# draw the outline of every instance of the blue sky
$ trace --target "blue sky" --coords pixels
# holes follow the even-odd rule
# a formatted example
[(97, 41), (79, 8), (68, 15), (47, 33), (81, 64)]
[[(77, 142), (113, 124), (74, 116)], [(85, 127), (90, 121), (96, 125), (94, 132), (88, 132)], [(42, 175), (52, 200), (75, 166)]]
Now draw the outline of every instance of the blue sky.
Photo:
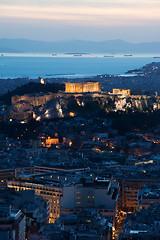
[(67, 1), (55, 0), (0, 0), (0, 8), (1, 12), (0, 17), (0, 38), (8, 37), (9, 38), (25, 38), (37, 40), (46, 40), (48, 41), (59, 40), (75, 39), (101, 41), (120, 38), (127, 41), (134, 42), (156, 41), (160, 41), (160, 0), (90, 0), (71, 0)]

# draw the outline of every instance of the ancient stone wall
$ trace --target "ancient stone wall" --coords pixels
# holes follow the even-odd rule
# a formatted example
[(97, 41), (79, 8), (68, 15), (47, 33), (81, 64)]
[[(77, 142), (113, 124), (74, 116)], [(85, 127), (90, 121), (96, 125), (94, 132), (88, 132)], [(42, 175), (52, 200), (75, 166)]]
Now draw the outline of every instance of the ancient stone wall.
[(49, 93), (49, 94), (42, 95), (36, 94), (38, 95), (31, 95), (27, 94), (22, 96), (13, 96), (12, 99), (12, 104), (15, 104), (21, 101), (26, 101), (30, 103), (31, 105), (35, 106), (39, 106), (44, 104), (49, 101), (55, 97), (54, 94)]
[(24, 112), (21, 111), (21, 112), (14, 113), (14, 114), (10, 116), (11, 118), (21, 121), (33, 116), (33, 112), (30, 111)]
[(76, 83), (72, 83), (68, 82), (70, 83), (65, 83), (65, 92), (68, 93), (79, 93), (94, 92), (99, 92), (100, 90), (100, 86), (99, 82), (86, 82)]
[(99, 92), (100, 91), (100, 87), (99, 82), (94, 82), (96, 83), (91, 82), (86, 83), (88, 84), (83, 84), (83, 92)]
[(113, 94), (117, 94), (130, 95), (130, 89), (113, 89)]

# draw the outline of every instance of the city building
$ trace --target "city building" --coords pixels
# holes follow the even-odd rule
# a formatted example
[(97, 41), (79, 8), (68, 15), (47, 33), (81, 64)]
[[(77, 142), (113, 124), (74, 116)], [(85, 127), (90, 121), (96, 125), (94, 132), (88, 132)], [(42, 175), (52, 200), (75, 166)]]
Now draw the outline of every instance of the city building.
[(108, 221), (111, 220), (102, 216), (96, 211), (93, 209), (83, 209), (83, 210), (72, 213), (61, 215), (56, 221), (54, 225), (53, 224), (49, 224), (47, 225), (43, 228), (41, 228), (41, 232), (46, 236), (48, 240), (67, 239), (77, 239), (82, 240), (86, 239), (91, 240), (111, 240), (112, 234), (112, 223)]
[[(120, 208), (125, 211), (136, 211), (138, 203), (138, 199), (137, 196), (144, 184), (155, 183), (157, 183), (156, 184), (160, 182), (160, 180), (158, 176), (159, 173), (158, 172), (155, 176), (148, 175), (150, 176), (143, 176), (143, 177), (137, 174), (137, 178), (135, 172), (135, 177), (132, 176), (124, 178), (120, 183)], [(127, 173), (126, 174), (127, 176)]]
[[(49, 218), (49, 222), (54, 222), (59, 217), (61, 213), (67, 214), (76, 211), (77, 209), (92, 208), (96, 209), (104, 216), (109, 216), (113, 218), (113, 222), (115, 222), (115, 217), (118, 207), (119, 185), (111, 179), (104, 179), (94, 178), (93, 176), (88, 178), (84, 172), (62, 172), (47, 172), (37, 174), (29, 175), (23, 175), (19, 177), (19, 179), (14, 180), (10, 180), (6, 183), (9, 188), (13, 188), (17, 191), (24, 190), (34, 190), (36, 195), (41, 196), (45, 199), (49, 200), (50, 209)], [(43, 172), (43, 167), (42, 170), (40, 169)]]
[(125, 224), (124, 224), (122, 233), (120, 233), (118, 240), (142, 240), (146, 239), (151, 240), (159, 240), (160, 238), (160, 218), (159, 205), (153, 205), (153, 207), (149, 209), (142, 209), (138, 212), (130, 213), (127, 214), (125, 220)]
[(143, 188), (142, 186), (142, 188), (139, 192), (137, 196), (138, 203), (137, 207), (137, 211), (140, 211), (142, 209), (148, 209), (152, 206), (151, 205), (155, 204), (159, 204), (160, 206), (160, 184), (147, 184), (146, 186), (145, 184)]
[(9, 205), (5, 205), (1, 204), (0, 207), (0, 239), (3, 240), (25, 240), (26, 228), (26, 219), (25, 215), (20, 211), (22, 210), (11, 209), (11, 206)]
[(8, 181), (7, 184), (7, 185), (9, 188), (13, 188), (17, 191), (24, 190), (34, 190), (36, 195), (44, 197), (42, 198), (48, 200), (49, 200), (49, 222), (55, 222), (55, 220), (59, 217), (60, 213), (60, 198), (62, 195), (62, 185), (55, 182), (50, 181), (35, 181), (30, 179), (29, 176), (24, 177), (22, 178), (23, 180)]
[(44, 199), (40, 196), (36, 196), (34, 190), (15, 191), (13, 188), (1, 188), (0, 191), (0, 202), (4, 204), (10, 204), (11, 208), (13, 209), (17, 209), (22, 211), (26, 218), (26, 236), (29, 237), (27, 236), (31, 233), (39, 232), (37, 231), (43, 226), (49, 222), (49, 201)]
[(63, 194), (61, 198), (61, 213), (64, 214), (70, 213), (75, 211), (78, 209), (86, 209), (90, 208), (95, 209), (102, 215), (108, 217), (106, 216), (112, 217), (113, 221), (113, 226), (115, 223), (115, 216), (117, 212), (118, 208), (118, 207), (119, 185), (117, 183), (113, 182), (112, 183), (112, 179), (104, 179), (96, 178), (93, 180), (88, 180), (84, 178), (81, 182), (69, 184), (68, 186), (64, 186), (63, 190)]

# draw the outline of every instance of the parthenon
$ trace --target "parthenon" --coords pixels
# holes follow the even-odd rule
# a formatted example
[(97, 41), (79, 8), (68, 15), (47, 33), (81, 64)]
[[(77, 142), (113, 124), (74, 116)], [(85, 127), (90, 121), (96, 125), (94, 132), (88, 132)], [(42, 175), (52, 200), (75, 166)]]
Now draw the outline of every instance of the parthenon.
[(74, 83), (67, 82), (69, 83), (65, 83), (65, 92), (68, 93), (80, 93), (95, 92), (100, 92), (100, 86), (99, 82), (89, 81), (86, 82)]

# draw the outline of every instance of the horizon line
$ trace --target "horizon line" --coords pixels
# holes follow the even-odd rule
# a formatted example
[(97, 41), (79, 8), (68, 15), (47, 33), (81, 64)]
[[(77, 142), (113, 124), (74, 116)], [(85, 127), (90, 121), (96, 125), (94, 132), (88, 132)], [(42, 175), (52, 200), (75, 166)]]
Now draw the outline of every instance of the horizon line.
[(155, 41), (149, 41), (133, 42), (127, 41), (123, 39), (119, 38), (104, 40), (96, 41), (92, 40), (76, 39), (68, 39), (52, 40), (40, 40), (25, 38), (12, 38), (4, 37), (0, 37), (0, 40), (24, 40), (36, 42), (44, 42), (48, 43), (47, 42), (49, 43), (56, 42), (58, 43), (63, 42), (61, 43), (66, 42), (72, 42), (76, 41), (87, 42), (91, 42), (98, 43), (105, 42), (116, 41), (120, 41), (132, 44), (136, 44), (135, 45), (137, 44), (150, 43), (160, 43), (160, 40), (158, 41), (159, 40)]

